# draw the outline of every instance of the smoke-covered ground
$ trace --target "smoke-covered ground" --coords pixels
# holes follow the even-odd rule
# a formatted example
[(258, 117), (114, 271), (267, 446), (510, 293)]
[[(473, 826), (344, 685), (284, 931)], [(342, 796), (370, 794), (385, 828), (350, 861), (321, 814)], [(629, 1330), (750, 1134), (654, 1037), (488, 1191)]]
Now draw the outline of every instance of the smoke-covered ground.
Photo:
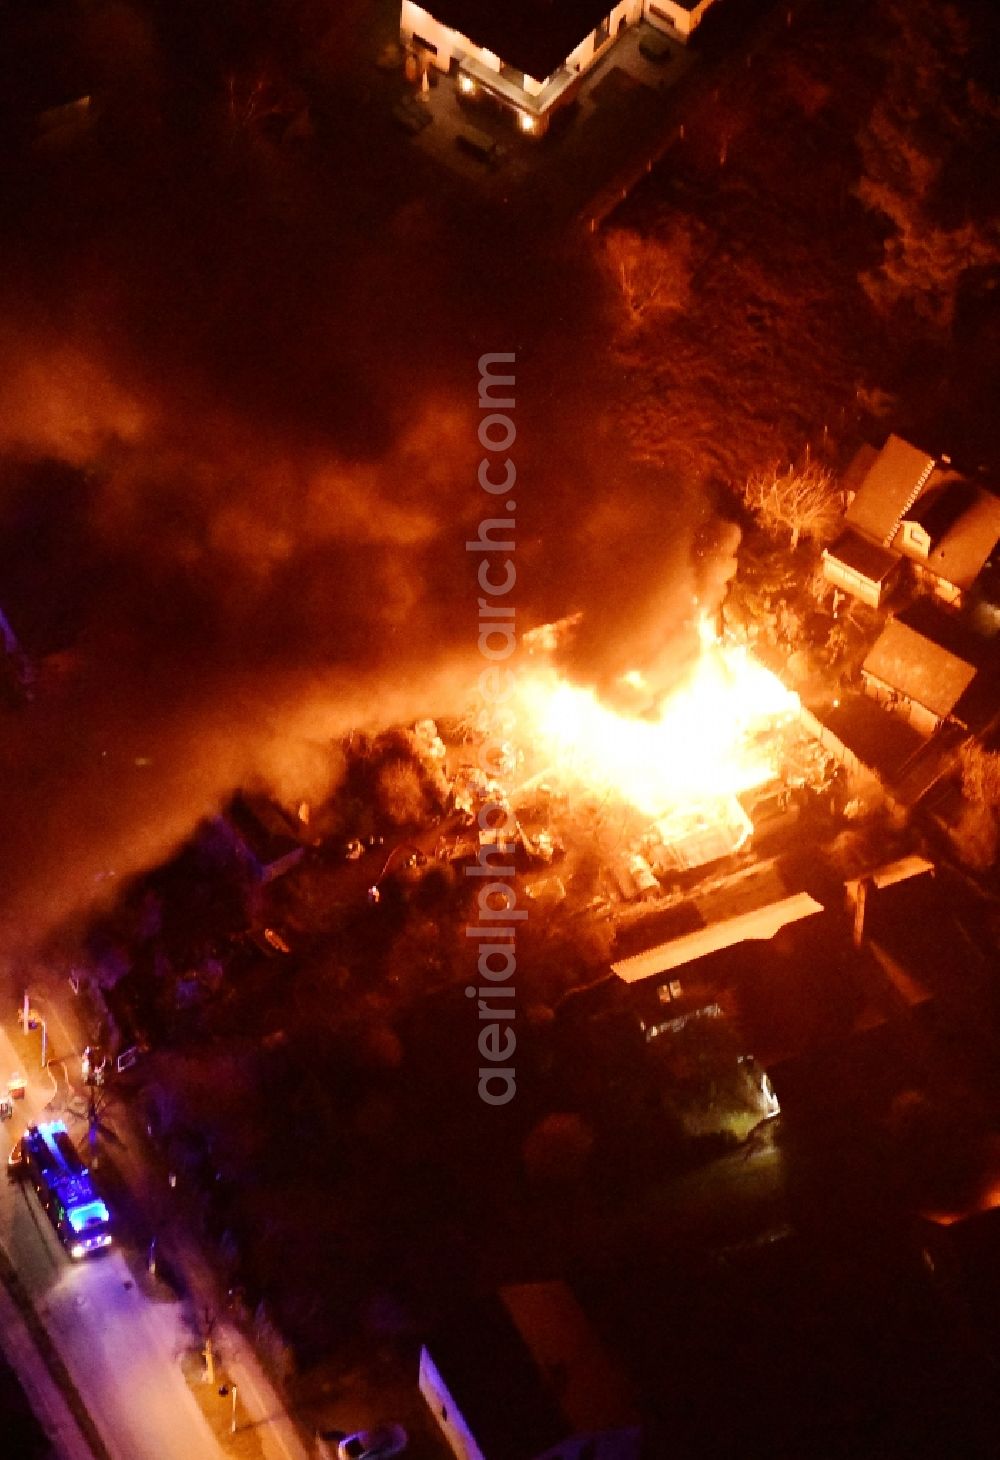
[[(600, 280), (581, 248), (511, 233), (500, 220), (432, 195), (407, 172), (404, 138), (363, 126), (353, 100), (362, 59), (345, 42), (364, 6), (347, 7), (329, 34), (315, 23), (302, 34), (341, 59), (320, 73), (281, 5), (264, 28), (253, 7), (142, 9), (113, 3), (91, 9), (64, 46), (99, 79), (104, 111), (86, 136), (60, 144), (28, 146), (10, 116), (0, 222), (0, 605), (39, 671), (33, 700), (2, 712), (0, 947), (23, 951), (127, 877), (163, 856), (237, 785), (262, 781), (288, 800), (323, 794), (336, 770), (330, 739), (350, 729), (458, 709), (477, 675), (475, 565), (463, 544), (493, 507), (476, 486), (479, 355), (485, 351), (517, 351), (517, 611), (521, 627), (583, 609), (574, 670), (601, 683), (633, 664), (662, 658), (664, 638), (683, 626), (720, 539), (698, 489), (626, 460), (620, 385), (602, 356), (606, 321)], [(234, 114), (227, 98), (263, 69), (290, 90), (307, 78), (327, 115), (354, 122), (323, 130), (301, 149), (283, 148)]]

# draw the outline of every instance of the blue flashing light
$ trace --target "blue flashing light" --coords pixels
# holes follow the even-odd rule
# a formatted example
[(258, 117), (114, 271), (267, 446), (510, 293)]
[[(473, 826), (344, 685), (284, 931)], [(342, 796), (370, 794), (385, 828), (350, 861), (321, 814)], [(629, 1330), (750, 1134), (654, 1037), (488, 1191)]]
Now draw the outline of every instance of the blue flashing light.
[(68, 1133), (67, 1128), (64, 1122), (60, 1120), (57, 1120), (45, 1123), (40, 1123), (37, 1128), (38, 1130), (46, 1139), (59, 1133)]
[(95, 1225), (108, 1223), (111, 1217), (104, 1202), (99, 1197), (83, 1205), (71, 1208), (68, 1213), (69, 1222), (74, 1232), (79, 1233)]
[(67, 1128), (62, 1121), (53, 1121), (37, 1125), (37, 1131), (49, 1153), (57, 1162), (62, 1163), (62, 1157), (55, 1139), (60, 1135), (68, 1136)]

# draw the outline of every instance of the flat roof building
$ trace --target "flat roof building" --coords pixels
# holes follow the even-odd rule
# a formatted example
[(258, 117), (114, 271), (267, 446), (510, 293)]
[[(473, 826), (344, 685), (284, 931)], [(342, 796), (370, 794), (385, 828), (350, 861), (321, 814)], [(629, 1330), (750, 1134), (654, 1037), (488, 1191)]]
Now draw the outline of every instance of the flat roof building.
[(626, 1381), (606, 1351), (567, 1284), (557, 1281), (503, 1287), (495, 1294), (466, 1306), (450, 1323), (443, 1324), (421, 1349), (419, 1377), (420, 1390), (458, 1460), (633, 1460), (639, 1460), (640, 1426)]
[(644, 21), (681, 42), (695, 30), (713, 0), (617, 0), (617, 4), (606, 0), (428, 0), (428, 7), (401, 0), (400, 33), (404, 45), (422, 68), (454, 74), (460, 95), (472, 102), (480, 93), (513, 115), (524, 133), (542, 135), (554, 114), (575, 99), (582, 78), (612, 47), (623, 31)]

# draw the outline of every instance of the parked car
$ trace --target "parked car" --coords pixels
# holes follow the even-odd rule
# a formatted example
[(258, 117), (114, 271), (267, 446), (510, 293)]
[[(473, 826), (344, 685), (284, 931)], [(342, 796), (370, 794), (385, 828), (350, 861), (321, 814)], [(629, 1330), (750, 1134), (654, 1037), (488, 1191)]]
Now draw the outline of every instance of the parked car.
[(407, 96), (395, 104), (392, 109), (393, 118), (403, 129), (412, 134), (417, 134), (433, 120), (427, 105), (414, 96)]
[(13, 1145), (7, 1159), (8, 1178), (12, 1180), (17, 1180), (25, 1173), (26, 1167), (25, 1156), (22, 1141), (20, 1137)]
[(406, 1431), (399, 1423), (380, 1424), (370, 1429), (360, 1430), (343, 1438), (338, 1445), (338, 1460), (385, 1460), (402, 1452), (407, 1446), (408, 1436)]

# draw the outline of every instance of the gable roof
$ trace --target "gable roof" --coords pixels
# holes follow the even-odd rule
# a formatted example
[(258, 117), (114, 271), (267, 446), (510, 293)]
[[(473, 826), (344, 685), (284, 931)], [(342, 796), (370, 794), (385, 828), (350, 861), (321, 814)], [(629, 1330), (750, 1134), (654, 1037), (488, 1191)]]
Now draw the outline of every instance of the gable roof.
[(963, 589), (971, 588), (1000, 543), (1000, 500), (980, 488), (961, 483), (966, 492), (958, 491), (960, 483), (955, 483), (945, 491), (954, 491), (963, 500), (963, 507), (928, 553), (925, 565), (939, 577)]
[(886, 547), (890, 544), (900, 522), (922, 490), (935, 466), (935, 460), (892, 433), (867, 473), (845, 517), (846, 524)]
[(560, 1281), (511, 1286), (463, 1308), (459, 1322), (442, 1325), (425, 1347), (481, 1452), (491, 1460), (517, 1460), (550, 1449), (574, 1434), (613, 1429), (637, 1424), (622, 1375), (611, 1363), (570, 1289)]
[(946, 647), (901, 618), (893, 618), (888, 622), (861, 666), (863, 671), (942, 719), (951, 713), (976, 676), (978, 667), (969, 657), (953, 647)]
[(566, 58), (611, 11), (613, 0), (428, 0), (423, 8), (437, 20), (464, 35), (467, 39), (499, 56), (503, 62), (525, 72), (539, 81), (544, 81), (565, 62)]
[(911, 522), (919, 524), (933, 541), (940, 539), (971, 504), (975, 488), (955, 473), (935, 468), (917, 499), (904, 514), (900, 526), (901, 531), (904, 523)]
[[(951, 470), (939, 468), (933, 459), (897, 436), (891, 434), (880, 452), (862, 449), (854, 458), (845, 477), (859, 483), (845, 517), (845, 529), (825, 553), (872, 582), (884, 581), (896, 556), (916, 557), (940, 578), (964, 590), (970, 589), (1000, 544), (1000, 499)], [(922, 525), (932, 542), (927, 558), (908, 548), (902, 530), (904, 520)]]

